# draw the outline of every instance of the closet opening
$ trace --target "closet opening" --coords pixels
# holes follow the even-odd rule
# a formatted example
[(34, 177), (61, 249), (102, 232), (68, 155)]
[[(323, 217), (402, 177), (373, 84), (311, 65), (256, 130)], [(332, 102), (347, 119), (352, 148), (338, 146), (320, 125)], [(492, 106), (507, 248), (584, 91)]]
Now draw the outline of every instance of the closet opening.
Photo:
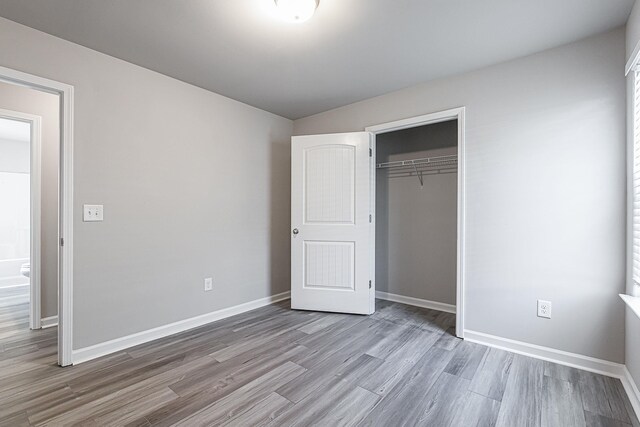
[[(375, 167), (375, 263), (375, 287), (377, 299), (397, 302), (428, 309), (423, 314), (453, 335), (463, 338), (463, 293), (464, 181), (464, 131), (464, 109), (458, 109), (367, 128), (375, 137), (373, 156)], [(376, 310), (383, 309), (385, 303), (379, 301)]]

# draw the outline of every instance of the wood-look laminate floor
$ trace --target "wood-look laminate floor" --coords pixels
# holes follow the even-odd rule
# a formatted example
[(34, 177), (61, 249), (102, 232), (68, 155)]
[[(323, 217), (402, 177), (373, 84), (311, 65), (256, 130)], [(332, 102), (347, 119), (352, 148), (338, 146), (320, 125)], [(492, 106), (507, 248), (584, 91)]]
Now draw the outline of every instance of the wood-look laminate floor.
[[(447, 426), (639, 426), (620, 381), (459, 340), (452, 335), (454, 315), (378, 300), (377, 312), (370, 317), (291, 311), (286, 301), (69, 368), (56, 367), (56, 329), (4, 332), (0, 349), (0, 426), (44, 425), (185, 426)], [(28, 314), (24, 306), (0, 308), (0, 324), (16, 324)]]

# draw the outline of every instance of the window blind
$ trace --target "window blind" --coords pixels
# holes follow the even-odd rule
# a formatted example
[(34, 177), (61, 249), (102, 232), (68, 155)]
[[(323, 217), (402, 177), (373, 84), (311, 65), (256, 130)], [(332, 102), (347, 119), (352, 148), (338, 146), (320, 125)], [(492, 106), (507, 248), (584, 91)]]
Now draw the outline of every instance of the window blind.
[(637, 285), (640, 284), (640, 72), (635, 70), (634, 87), (633, 116), (634, 124), (633, 130), (634, 134), (633, 145), (633, 172), (632, 176), (633, 182), (633, 223), (632, 227), (633, 231), (633, 279)]

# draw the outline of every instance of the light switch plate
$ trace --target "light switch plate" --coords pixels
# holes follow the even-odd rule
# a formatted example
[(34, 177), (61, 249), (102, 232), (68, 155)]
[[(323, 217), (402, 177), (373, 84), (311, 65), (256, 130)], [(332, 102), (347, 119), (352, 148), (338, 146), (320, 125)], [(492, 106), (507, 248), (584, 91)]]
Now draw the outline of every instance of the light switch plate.
[(83, 222), (90, 222), (103, 221), (103, 205), (83, 205)]

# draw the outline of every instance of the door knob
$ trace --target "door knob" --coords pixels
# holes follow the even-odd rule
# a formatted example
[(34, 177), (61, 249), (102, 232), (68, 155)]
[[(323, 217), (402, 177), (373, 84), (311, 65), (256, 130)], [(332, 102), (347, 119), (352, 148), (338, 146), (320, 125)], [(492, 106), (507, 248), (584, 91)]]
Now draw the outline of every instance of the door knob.
[(300, 231), (296, 228), (294, 228), (292, 232), (293, 232), (294, 235), (297, 235), (299, 232)]

